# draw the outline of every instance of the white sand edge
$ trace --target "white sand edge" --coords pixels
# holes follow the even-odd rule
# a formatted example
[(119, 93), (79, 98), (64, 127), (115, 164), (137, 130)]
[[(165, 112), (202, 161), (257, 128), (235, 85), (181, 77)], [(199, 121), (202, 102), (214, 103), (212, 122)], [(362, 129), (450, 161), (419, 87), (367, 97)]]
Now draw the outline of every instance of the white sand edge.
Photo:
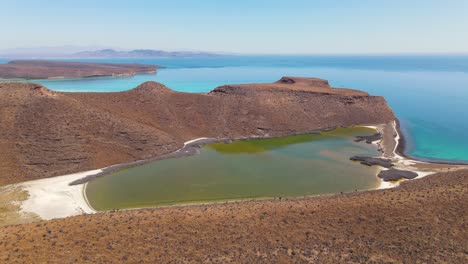
[[(396, 120), (391, 123), (396, 136), (395, 135), (394, 139), (396, 143), (392, 153), (391, 159), (394, 160), (395, 164), (394, 168), (399, 169), (408, 170), (416, 173), (419, 175), (415, 179), (423, 178), (424, 177), (436, 173), (434, 172), (430, 172), (414, 170), (415, 169), (410, 166), (416, 163), (425, 163), (420, 161), (409, 159), (405, 157), (398, 155), (396, 151), (400, 140), (400, 135), (396, 126)], [(381, 180), (380, 186), (376, 189), (386, 189), (396, 187), (399, 185), (400, 181), (394, 182), (388, 182)], [(365, 126), (370, 128), (374, 128), (382, 133), (382, 130), (377, 126)], [(381, 140), (377, 140), (379, 141), (371, 142), (374, 144), (380, 144)], [(383, 153), (381, 158), (386, 158)], [(382, 168), (382, 170), (387, 170), (386, 168)]]
[(48, 220), (56, 218), (61, 218), (76, 215), (94, 213), (96, 212), (88, 203), (84, 194), (84, 184), (70, 186), (69, 183), (87, 176), (96, 174), (103, 171), (100, 169), (43, 179), (25, 182), (17, 184), (16, 185), (28, 192), (28, 198), (21, 203), (21, 212), (37, 214), (41, 219)]
[(192, 143), (202, 140), (210, 139), (206, 137), (199, 137), (201, 138), (197, 138), (192, 140), (187, 141), (184, 143), (184, 147), (188, 144)]
[[(87, 200), (85, 192), (86, 187), (86, 183), (84, 184), (70, 186), (69, 183), (82, 178), (102, 172), (106, 168), (82, 172), (66, 175), (24, 182), (16, 184), (15, 185), (28, 192), (28, 197), (25, 201), (21, 202), (20, 211), (26, 213), (33, 213), (39, 216), (41, 219), (48, 220), (56, 218), (62, 218), (76, 215), (96, 213), (97, 211), (92, 208)], [(209, 139), (202, 137), (185, 142), (184, 145), (202, 140)]]

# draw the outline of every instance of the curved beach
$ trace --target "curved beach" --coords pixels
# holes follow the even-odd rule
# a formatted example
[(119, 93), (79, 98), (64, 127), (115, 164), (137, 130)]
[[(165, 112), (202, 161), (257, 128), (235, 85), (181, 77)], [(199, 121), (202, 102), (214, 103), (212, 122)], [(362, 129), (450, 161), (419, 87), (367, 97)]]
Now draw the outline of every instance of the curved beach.
[[(48, 220), (56, 218), (62, 218), (77, 215), (94, 213), (98, 212), (88, 203), (85, 192), (87, 181), (99, 176), (104, 175), (120, 168), (137, 165), (135, 164), (124, 163), (100, 169), (43, 179), (14, 184), (14, 186), (19, 188), (28, 192), (27, 200), (21, 201), (20, 209), (22, 213), (38, 215), (41, 219)], [(206, 141), (208, 138), (198, 138), (185, 143), (183, 148), (173, 153), (184, 153), (187, 145)], [(137, 164), (140, 164), (151, 161), (141, 161)], [(73, 182), (80, 182), (82, 183), (77, 184)], [(81, 182), (85, 178), (86, 182)], [(186, 153), (181, 155), (182, 156), (190, 153)]]
[(61, 218), (75, 215), (92, 213), (97, 212), (88, 204), (84, 190), (86, 185), (70, 185), (70, 182), (103, 171), (99, 169), (91, 171), (84, 172), (61, 176), (31, 181), (18, 184), (16, 186), (28, 192), (28, 198), (21, 203), (21, 212), (28, 213), (32, 213), (38, 215), (41, 219), (48, 220), (56, 218)]

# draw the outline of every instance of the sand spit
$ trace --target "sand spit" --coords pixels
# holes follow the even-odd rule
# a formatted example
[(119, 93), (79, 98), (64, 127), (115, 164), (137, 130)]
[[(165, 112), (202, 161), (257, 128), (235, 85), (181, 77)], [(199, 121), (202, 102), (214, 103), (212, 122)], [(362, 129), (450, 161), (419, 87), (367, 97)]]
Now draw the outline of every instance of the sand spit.
[[(454, 171), (468, 168), (468, 165), (432, 162), (420, 161), (399, 154), (399, 150), (402, 150), (404, 146), (400, 146), (403, 144), (404, 140), (400, 134), (401, 133), (398, 127), (398, 121), (396, 120), (388, 124), (383, 124), (375, 126), (366, 126), (375, 129), (382, 134), (382, 139), (372, 142), (373, 144), (377, 144), (382, 153), (382, 154), (379, 158), (392, 160), (393, 169), (410, 171), (418, 174), (418, 176), (413, 179), (419, 179), (438, 172), (443, 172)], [(382, 180), (378, 189), (385, 189), (398, 186), (403, 181), (407, 181), (404, 179), (396, 181), (386, 181)], [(388, 170), (388, 168), (382, 168), (382, 170)]]
[[(376, 130), (383, 135), (381, 140), (376, 141), (372, 144), (377, 144), (381, 150), (382, 154), (380, 158), (389, 158), (393, 161), (394, 169), (406, 170), (414, 172), (418, 174), (417, 178), (421, 178), (428, 175), (435, 173), (435, 171), (420, 171), (409, 165), (413, 164), (420, 161), (414, 160), (398, 155), (396, 151), (400, 142), (401, 137), (397, 128), (396, 127), (396, 121), (391, 122), (393, 123), (376, 126), (375, 127)], [(404, 180), (392, 181), (384, 181), (382, 178), (381, 184), (378, 189), (385, 189), (395, 187), (399, 185)], [(385, 137), (388, 132), (387, 126), (392, 126), (392, 133), (394, 133), (393, 142), (388, 142), (389, 137)], [(382, 170), (388, 170), (388, 168), (382, 168)], [(389, 148), (391, 151), (389, 152)]]

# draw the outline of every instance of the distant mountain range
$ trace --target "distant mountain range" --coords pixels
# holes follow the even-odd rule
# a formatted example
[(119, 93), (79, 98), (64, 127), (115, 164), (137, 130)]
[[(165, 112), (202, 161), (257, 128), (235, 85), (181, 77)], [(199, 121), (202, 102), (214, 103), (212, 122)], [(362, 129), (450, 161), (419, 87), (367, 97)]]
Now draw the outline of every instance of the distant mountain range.
[(159, 50), (143, 49), (139, 49), (127, 51), (119, 51), (112, 49), (101, 49), (103, 50), (89, 51), (85, 51), (72, 54), (75, 57), (90, 57), (119, 58), (147, 57), (183, 57), (206, 56), (215, 56), (218, 54), (213, 53), (203, 52), (181, 51), (172, 51), (174, 52)]
[(185, 57), (208, 56), (216, 56), (220, 54), (207, 52), (189, 51), (169, 51), (146, 49), (138, 49), (126, 51), (110, 49), (111, 48), (99, 49), (78, 49), (78, 47), (42, 47), (38, 48), (24, 48), (16, 49), (0, 50), (0, 57), (11, 58), (49, 58), (53, 57), (62, 58), (131, 58), (154, 57)]

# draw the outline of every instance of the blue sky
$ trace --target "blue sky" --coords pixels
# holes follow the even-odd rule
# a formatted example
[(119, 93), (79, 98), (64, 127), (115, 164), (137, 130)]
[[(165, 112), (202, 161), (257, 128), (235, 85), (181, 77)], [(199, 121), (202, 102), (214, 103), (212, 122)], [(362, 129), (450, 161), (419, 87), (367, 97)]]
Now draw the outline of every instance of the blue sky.
[(341, 0), (329, 1), (297, 0), (234, 0), (230, 1), (216, 0), (167, 0), (163, 1), (83, 0), (43, 0), (0, 0), (0, 49), (24, 47), (73, 45), (82, 46), (105, 46), (121, 49), (143, 48), (173, 50), (195, 50), (249, 53), (285, 53), (312, 54), (345, 53), (468, 52), (468, 0), (400, 0), (386, 1), (382, 0), (366, 1)]

